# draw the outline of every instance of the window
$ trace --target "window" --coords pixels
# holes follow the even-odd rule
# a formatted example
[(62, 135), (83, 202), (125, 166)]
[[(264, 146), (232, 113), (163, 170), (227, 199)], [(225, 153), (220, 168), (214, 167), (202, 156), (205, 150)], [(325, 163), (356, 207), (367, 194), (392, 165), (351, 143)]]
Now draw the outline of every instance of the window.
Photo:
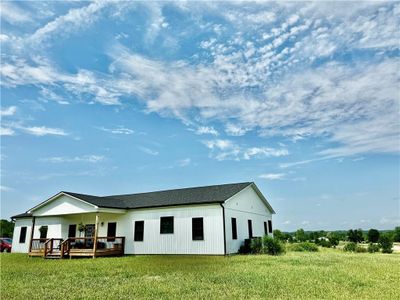
[(232, 235), (232, 239), (235, 240), (237, 239), (237, 227), (236, 218), (231, 218)]
[(195, 240), (204, 240), (204, 233), (203, 222), (203, 218), (192, 218), (192, 239)]
[(268, 220), (268, 232), (271, 233), (272, 233), (272, 221), (270, 220)]
[(20, 243), (25, 243), (26, 239), (27, 227), (21, 227), (20, 231), (19, 242)]
[(48, 226), (41, 226), (39, 229), (40, 235), (40, 239), (45, 239), (47, 238)]
[(250, 239), (253, 238), (252, 225), (252, 220), (248, 220), (248, 234)]
[(134, 241), (143, 241), (144, 233), (144, 221), (135, 221), (134, 237)]
[(107, 234), (107, 241), (115, 241), (116, 233), (116, 227), (117, 223), (115, 222), (110, 222), (108, 223)]
[(264, 222), (264, 234), (267, 235), (268, 233), (268, 231), (267, 222)]
[(76, 236), (76, 229), (77, 225), (75, 224), (71, 224), (69, 225), (68, 234), (68, 238), (72, 238)]
[(170, 216), (171, 217), (161, 217), (160, 220), (160, 233), (163, 234), (173, 234), (174, 232), (174, 217)]

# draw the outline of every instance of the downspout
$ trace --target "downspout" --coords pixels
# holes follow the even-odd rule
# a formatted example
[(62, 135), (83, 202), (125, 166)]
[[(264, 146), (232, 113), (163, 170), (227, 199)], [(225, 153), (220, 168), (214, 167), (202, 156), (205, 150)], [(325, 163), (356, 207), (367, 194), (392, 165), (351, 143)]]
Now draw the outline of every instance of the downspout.
[(220, 203), (221, 207), (222, 207), (223, 221), (223, 228), (224, 244), (224, 255), (227, 255), (226, 242), (226, 236), (225, 219), (225, 209), (222, 203)]

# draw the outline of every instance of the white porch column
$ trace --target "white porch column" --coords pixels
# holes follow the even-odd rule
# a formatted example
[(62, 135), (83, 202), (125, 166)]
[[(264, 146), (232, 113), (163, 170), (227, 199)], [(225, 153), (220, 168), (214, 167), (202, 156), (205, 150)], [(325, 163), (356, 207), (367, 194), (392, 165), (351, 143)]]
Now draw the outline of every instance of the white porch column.
[(93, 257), (94, 259), (96, 255), (97, 245), (98, 234), (99, 220), (99, 213), (96, 213), (95, 226), (94, 240), (93, 253)]

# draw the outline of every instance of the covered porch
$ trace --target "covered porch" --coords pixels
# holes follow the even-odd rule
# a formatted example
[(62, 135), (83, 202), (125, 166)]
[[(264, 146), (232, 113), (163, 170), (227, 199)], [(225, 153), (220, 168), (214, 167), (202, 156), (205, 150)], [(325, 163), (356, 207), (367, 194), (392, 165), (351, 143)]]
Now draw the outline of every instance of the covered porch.
[(126, 210), (122, 209), (106, 208), (101, 208), (70, 196), (62, 194), (43, 205), (32, 210), (32, 223), (30, 235), (29, 256), (40, 256), (46, 258), (96, 257), (105, 256), (115, 256), (124, 254), (125, 244), (125, 238), (122, 226), (123, 221)]

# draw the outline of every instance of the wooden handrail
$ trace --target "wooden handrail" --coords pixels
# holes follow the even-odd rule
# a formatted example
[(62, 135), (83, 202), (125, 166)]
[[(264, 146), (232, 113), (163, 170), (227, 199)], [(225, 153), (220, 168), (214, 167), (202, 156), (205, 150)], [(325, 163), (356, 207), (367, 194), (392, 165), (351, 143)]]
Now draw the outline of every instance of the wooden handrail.
[(68, 238), (62, 242), (60, 246), (61, 246), (61, 258), (65, 257), (63, 256), (67, 256), (69, 255), (70, 247), (70, 239)]

